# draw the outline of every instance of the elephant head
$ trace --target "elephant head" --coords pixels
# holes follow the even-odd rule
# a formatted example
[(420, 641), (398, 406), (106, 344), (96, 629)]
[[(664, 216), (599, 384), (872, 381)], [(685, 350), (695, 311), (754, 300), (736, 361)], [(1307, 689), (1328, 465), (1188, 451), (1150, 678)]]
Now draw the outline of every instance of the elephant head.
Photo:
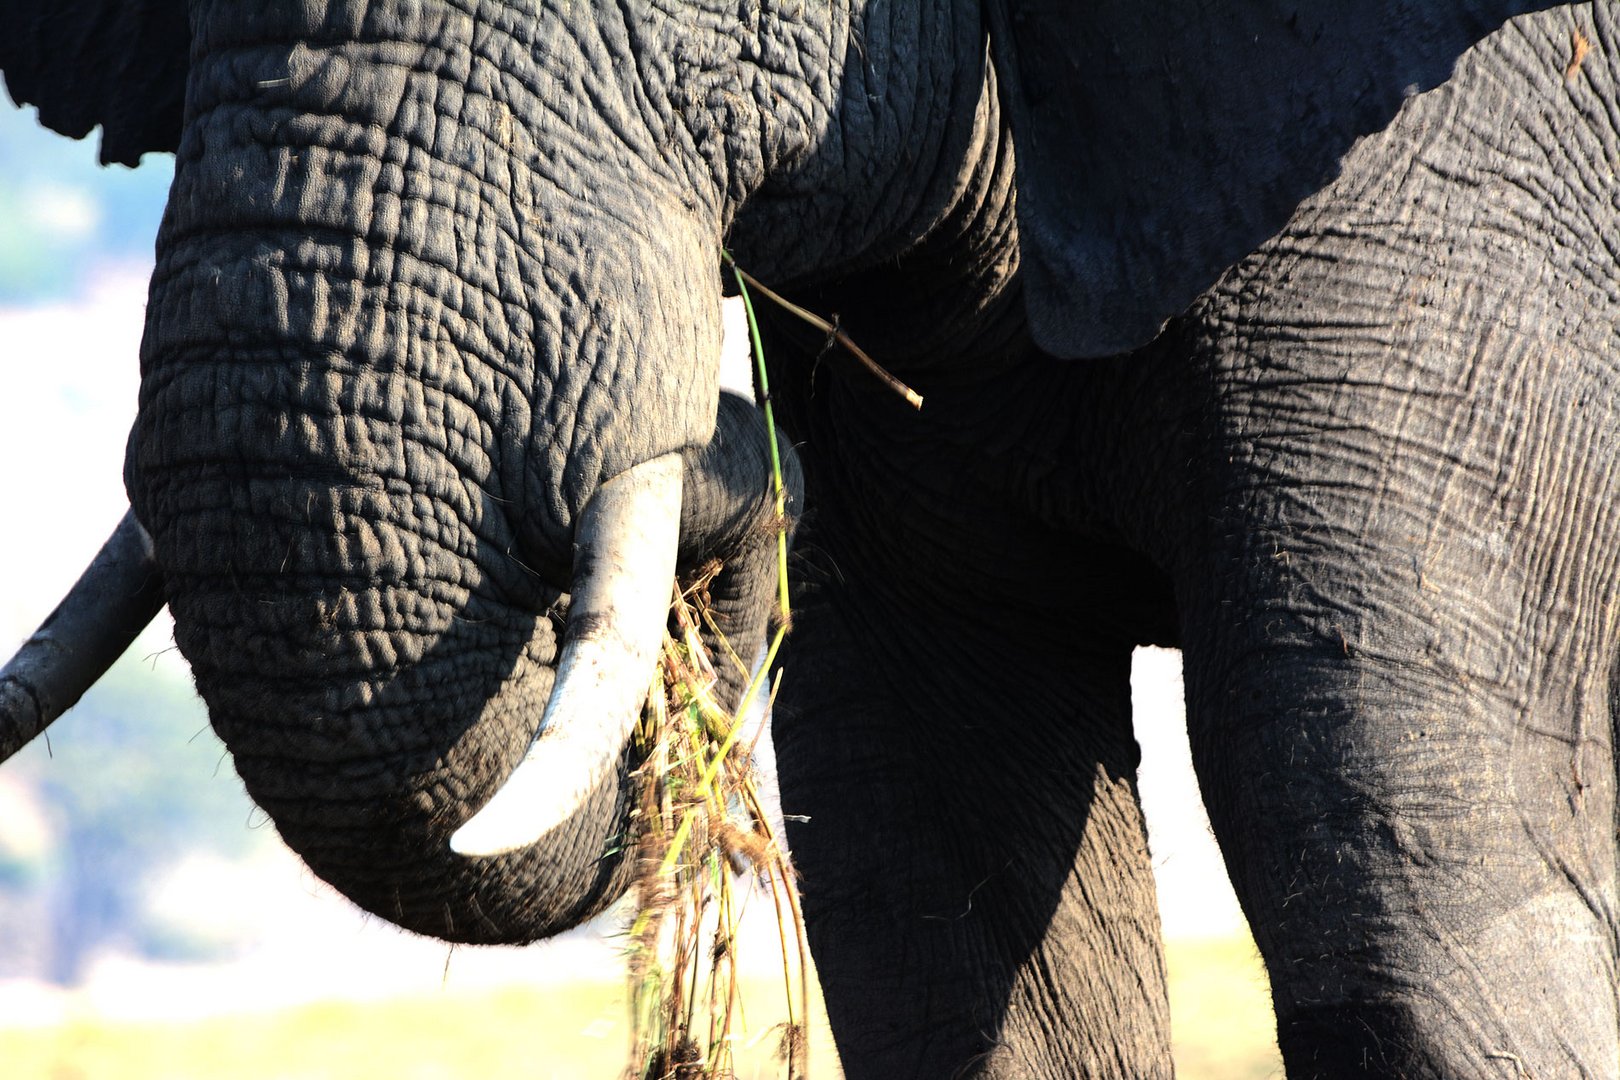
[[(1459, 51), (1525, 4), (1471, 4), (1386, 34), (1404, 2), (1309, 14), (1270, 2), (1165, 15), (1160, 4), (896, 2), (628, 4), (334, 0), (330, 3), (23, 2), (0, 22), (0, 63), (12, 95), (68, 136), (101, 124), (104, 162), (171, 150), (177, 156), (142, 345), (140, 406), (124, 466), (132, 519), (43, 636), (7, 671), (4, 749), (12, 750), (67, 705), (161, 602), (171, 607), (179, 646), (249, 792), (312, 868), (363, 907), (417, 931), (468, 942), (524, 940), (557, 932), (601, 909), (625, 888), (627, 726), (645, 689), (672, 575), (721, 556), (716, 605), (743, 656), (763, 635), (771, 566), (764, 432), (752, 408), (717, 389), (722, 247), (759, 276), (792, 285), (838, 280), (980, 228), (980, 208), (1006, 209), (1015, 174), (1018, 222), (941, 286), (975, 312), (1007, 296), (1042, 347), (1060, 357), (1102, 356), (1144, 342), (1329, 177), (1350, 141), (1383, 123), (1407, 94), (1442, 80)], [(1206, 82), (1163, 75), (1213, 54), (1230, 54), (1231, 92), (1189, 101)], [(533, 815), (516, 831), (475, 814), (493, 800)], [(522, 760), (521, 790), (496, 795)]]

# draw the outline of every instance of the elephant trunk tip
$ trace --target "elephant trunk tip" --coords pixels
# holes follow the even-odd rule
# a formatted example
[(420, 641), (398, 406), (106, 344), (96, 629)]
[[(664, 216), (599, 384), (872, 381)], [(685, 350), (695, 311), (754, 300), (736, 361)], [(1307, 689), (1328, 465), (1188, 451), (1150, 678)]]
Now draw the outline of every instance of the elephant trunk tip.
[(464, 857), (494, 857), (533, 845), (576, 813), (583, 799), (622, 766), (626, 747), (645, 701), (665, 628), (674, 578), (681, 508), (683, 461), (673, 452), (634, 467), (604, 483), (582, 512), (576, 535), (574, 585), (566, 637), (554, 684), (533, 744), (492, 798), (450, 837), (450, 850)]

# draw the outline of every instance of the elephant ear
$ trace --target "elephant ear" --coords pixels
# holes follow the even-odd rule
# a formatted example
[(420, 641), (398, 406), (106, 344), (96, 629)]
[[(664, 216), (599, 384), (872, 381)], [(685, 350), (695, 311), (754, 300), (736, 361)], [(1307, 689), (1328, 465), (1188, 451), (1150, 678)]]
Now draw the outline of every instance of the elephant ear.
[(144, 152), (176, 150), (180, 136), (190, 37), (185, 0), (5, 0), (0, 5), (0, 68), (11, 96), (18, 105), (37, 105), (40, 123), (64, 135), (79, 139), (99, 124), (102, 128), (100, 162), (136, 165)]
[(1334, 177), (1353, 140), (1387, 125), (1406, 98), (1445, 81), (1461, 53), (1509, 17), (1546, 4), (1486, 0), (1233, 0), (1224, 4), (1170, 0), (987, 0), (987, 15), (1000, 93), (1010, 116), (1017, 157), (1018, 213), (1026, 303), (1035, 340), (1049, 353), (1067, 357), (1110, 355), (1144, 344), (1233, 264), (1280, 230), (1299, 203)]

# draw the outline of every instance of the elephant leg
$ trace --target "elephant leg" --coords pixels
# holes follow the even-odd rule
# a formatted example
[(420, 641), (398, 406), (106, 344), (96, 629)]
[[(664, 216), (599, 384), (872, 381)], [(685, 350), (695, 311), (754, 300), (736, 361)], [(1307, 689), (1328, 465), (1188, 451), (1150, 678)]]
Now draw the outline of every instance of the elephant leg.
[[(1616, 1065), (1616, 894), (1608, 715), (1604, 701), (1529, 686), (1515, 673), (1456, 663), (1439, 643), (1419, 653), (1379, 625), (1406, 622), (1405, 612), (1374, 604), (1352, 618), (1297, 621), (1276, 615), (1202, 630), (1186, 651), (1196, 759), (1214, 827), (1271, 976), (1282, 1051), (1291, 1077), (1613, 1076)], [(1430, 624), (1436, 633), (1461, 641), (1469, 614), (1460, 607)], [(1291, 573), (1309, 575), (1317, 569), (1295, 560)], [(1233, 604), (1266, 606), (1253, 592)]]
[[(1614, 264), (1585, 262), (1589, 238), (1616, 235), (1613, 206), (1579, 222), (1546, 217), (1531, 195), (1567, 206), (1579, 162), (1542, 156), (1514, 172), (1523, 145), (1552, 147), (1572, 159), (1601, 158), (1602, 144), (1582, 128), (1497, 134), (1501, 147), (1477, 146), (1469, 104), (1444, 91), (1414, 99), (1406, 121), (1357, 147), (1336, 186), (1302, 209), (1290, 231), (1238, 268), (1184, 325), (1196, 373), (1187, 398), (1200, 473), (1191, 480), (1186, 563), (1178, 569), (1194, 759), (1217, 836), (1271, 976), (1282, 1051), (1292, 1077), (1616, 1077), (1620, 1061), (1613, 681), (1620, 572), (1620, 449)], [(1529, 104), (1523, 124), (1563, 123)], [(1519, 73), (1507, 68), (1492, 77), (1510, 89)], [(1571, 33), (1555, 27), (1548, 52)]]
[(1292, 542), (1234, 552), (1229, 575), (1189, 627), (1186, 660), (1194, 753), (1214, 828), (1271, 975), (1281, 1047), (1292, 1077), (1615, 1076), (1617, 1066), (1615, 805), (1608, 672), (1574, 680), (1536, 667), (1515, 635), (1524, 612), (1502, 612), (1499, 595), (1464, 595), (1449, 574), (1468, 573), (1494, 593), (1507, 576), (1506, 568), (1405, 550), (1400, 561), (1363, 549), (1339, 553), (1318, 549), (1295, 532)]
[(1613, 723), (1617, 538), (1611, 518), (1592, 509), (1616, 505), (1614, 437), (1570, 418), (1562, 388), (1537, 386), (1504, 414), (1482, 400), (1452, 402), (1431, 429), (1436, 400), (1386, 400), (1372, 411), (1428, 429), (1422, 445), (1369, 442), (1363, 424), (1379, 424), (1338, 381), (1304, 379), (1292, 360), (1263, 359), (1262, 401), (1224, 451), (1218, 501), (1228, 509), (1203, 516), (1205, 554), (1180, 576), (1192, 745), (1211, 819), (1271, 975), (1282, 1050), (1292, 1077), (1615, 1076), (1620, 1057), (1616, 959), (1620, 914), (1616, 864)]
[(939, 585), (968, 577), (967, 568), (937, 565), (909, 581), (905, 562), (921, 562), (920, 548), (896, 541), (899, 560), (842, 548), (830, 554), (813, 535), (800, 545), (836, 562), (837, 570), (812, 586), (796, 618), (782, 695), (773, 720), (783, 799), (794, 857), (800, 871), (811, 945), (846, 1074), (853, 1080), (969, 1077), (1163, 1077), (1171, 1074), (1166, 993), (1155, 893), (1135, 784), (1138, 750), (1129, 729), (1129, 646), (1078, 648), (1066, 625), (1023, 611), (1020, 626), (1000, 625), (994, 612)]

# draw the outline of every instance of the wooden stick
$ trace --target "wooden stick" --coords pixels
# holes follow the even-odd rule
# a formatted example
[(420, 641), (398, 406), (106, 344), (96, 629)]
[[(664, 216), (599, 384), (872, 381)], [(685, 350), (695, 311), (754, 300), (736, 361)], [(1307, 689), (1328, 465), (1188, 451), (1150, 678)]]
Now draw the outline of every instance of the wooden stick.
[(882, 367), (854, 342), (842, 329), (818, 315), (788, 300), (770, 289), (732, 262), (732, 267), (750, 286), (775, 303), (804, 321), (828, 334), (830, 338), (846, 349), (883, 383), (917, 409), (922, 407), (923, 397)]

